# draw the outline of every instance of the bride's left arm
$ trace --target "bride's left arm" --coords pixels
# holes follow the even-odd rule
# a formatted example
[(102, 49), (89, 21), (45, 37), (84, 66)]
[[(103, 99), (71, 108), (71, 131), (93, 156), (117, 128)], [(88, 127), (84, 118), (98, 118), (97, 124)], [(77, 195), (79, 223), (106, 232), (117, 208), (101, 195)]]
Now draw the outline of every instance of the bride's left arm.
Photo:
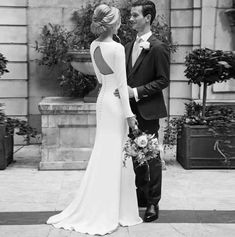
[(133, 117), (134, 115), (131, 110), (130, 106), (128, 90), (127, 81), (126, 71), (125, 54), (124, 47), (120, 44), (115, 51), (115, 73), (117, 82), (117, 86), (118, 90), (122, 105), (123, 105), (123, 110), (126, 117)]

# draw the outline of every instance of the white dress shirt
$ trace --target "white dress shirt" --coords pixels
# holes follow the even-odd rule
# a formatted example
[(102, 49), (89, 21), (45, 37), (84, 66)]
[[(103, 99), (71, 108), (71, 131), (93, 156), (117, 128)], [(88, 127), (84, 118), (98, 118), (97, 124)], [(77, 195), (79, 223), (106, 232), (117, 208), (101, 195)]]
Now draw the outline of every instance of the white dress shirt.
[[(139, 37), (137, 34), (136, 42), (137, 41), (146, 42), (152, 34), (152, 33), (150, 30), (149, 32)], [(137, 103), (139, 100), (138, 95), (137, 88), (133, 88), (134, 96)], [(138, 54), (140, 54), (142, 50), (142, 48), (140, 48), (138, 52)], [(133, 48), (134, 48), (136, 43), (135, 41)], [(141, 40), (139, 39), (140, 37), (141, 39)]]

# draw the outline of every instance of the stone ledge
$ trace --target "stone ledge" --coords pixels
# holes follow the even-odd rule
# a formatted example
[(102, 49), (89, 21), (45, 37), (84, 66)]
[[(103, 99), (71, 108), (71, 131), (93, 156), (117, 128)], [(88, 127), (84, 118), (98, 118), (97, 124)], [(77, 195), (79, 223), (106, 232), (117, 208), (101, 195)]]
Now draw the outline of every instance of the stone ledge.
[(63, 161), (61, 162), (57, 161), (55, 162), (40, 162), (39, 166), (39, 170), (72, 170), (85, 170), (87, 166), (88, 162), (89, 161), (79, 161), (67, 162)]
[(40, 111), (42, 115), (52, 114), (67, 114), (65, 115), (72, 114), (82, 114), (86, 113), (93, 114), (95, 113), (96, 105), (95, 103), (85, 103), (81, 98), (61, 97), (45, 97), (39, 104), (38, 106)]
[(39, 109), (41, 113), (42, 123), (42, 132), (41, 161), (38, 169), (42, 170), (85, 169), (89, 160), (94, 143), (96, 128), (96, 115), (95, 111), (96, 107), (96, 103), (87, 103), (78, 98), (64, 97), (45, 97), (39, 104)]

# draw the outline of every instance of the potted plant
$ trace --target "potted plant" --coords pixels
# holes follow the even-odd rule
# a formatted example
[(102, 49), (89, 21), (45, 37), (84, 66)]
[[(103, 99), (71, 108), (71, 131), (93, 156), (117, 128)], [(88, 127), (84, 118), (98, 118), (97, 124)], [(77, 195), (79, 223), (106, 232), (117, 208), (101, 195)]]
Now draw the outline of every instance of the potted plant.
[[(22, 120), (17, 119), (6, 116), (3, 110), (3, 108), (4, 104), (0, 103), (0, 170), (5, 169), (9, 163), (10, 164), (13, 160), (13, 156), (14, 138), (14, 131), (16, 131), (16, 134), (24, 136), (27, 141), (29, 137), (33, 137), (35, 138), (37, 134), (38, 134), (36, 130), (29, 126), (27, 122)], [(1, 76), (5, 73), (9, 72), (6, 67), (8, 62), (4, 56), (0, 53), (0, 76)]]
[[(13, 153), (13, 146), (10, 145), (11, 148), (12, 147), (12, 149), (10, 148), (10, 150), (7, 145), (8, 144), (12, 144), (13, 142), (13, 136), (7, 136), (6, 133), (6, 126), (2, 118), (3, 118), (3, 112), (1, 108), (1, 103), (0, 105), (0, 169), (6, 167), (7, 164), (5, 163), (10, 163), (12, 159)], [(8, 62), (4, 56), (0, 53), (0, 78), (4, 73), (9, 72), (6, 67), (7, 63)], [(8, 149), (5, 149), (6, 148)]]
[[(79, 10), (73, 13), (71, 19), (75, 26), (73, 30), (69, 31), (58, 25), (49, 24), (44, 26), (41, 35), (41, 39), (40, 43), (36, 41), (35, 49), (42, 54), (42, 58), (39, 60), (39, 64), (48, 66), (61, 65), (64, 70), (59, 78), (60, 85), (65, 93), (65, 95), (79, 97), (83, 98), (86, 95), (97, 86), (97, 82), (94, 78), (94, 71), (91, 62), (91, 57), (89, 51), (90, 43), (97, 37), (91, 33), (90, 28), (93, 13), (95, 8), (102, 1), (98, 1), (92, 4), (90, 2)], [(131, 27), (129, 22), (131, 1), (127, 0), (120, 9), (122, 21), (122, 23), (118, 33), (122, 44), (124, 45), (135, 37), (136, 32)], [(172, 52), (176, 51), (177, 46), (172, 43), (170, 28), (167, 24), (165, 18), (162, 16), (158, 16), (152, 27), (152, 31), (159, 39), (164, 41), (169, 47)]]
[(37, 42), (35, 48), (42, 56), (38, 61), (39, 65), (46, 66), (51, 68), (57, 66), (62, 68), (62, 72), (58, 78), (61, 87), (65, 96), (78, 97), (82, 98), (91, 90), (96, 86), (96, 82), (92, 76), (86, 75), (82, 73), (75, 70), (70, 63), (72, 57), (68, 53), (69, 49), (73, 48), (75, 44), (75, 40), (73, 32), (68, 31), (59, 25), (54, 25), (49, 23), (49, 24), (44, 26), (40, 35), (41, 39), (41, 43)]
[(26, 143), (28, 143), (29, 139), (32, 138), (37, 138), (38, 132), (27, 123), (26, 121), (14, 118), (7, 116), (6, 115), (3, 110), (3, 104), (0, 104), (0, 170), (2, 170), (6, 168), (9, 164), (13, 162), (14, 138), (14, 132), (18, 135), (23, 136)]
[(221, 50), (213, 50), (206, 48), (194, 50), (186, 56), (186, 65), (185, 76), (189, 79), (189, 83), (193, 83), (201, 86), (203, 83), (203, 94), (202, 105), (194, 102), (186, 104), (186, 111), (184, 115), (179, 118), (174, 118), (170, 120), (168, 125), (165, 130), (165, 139), (164, 143), (172, 145), (176, 144), (177, 148), (176, 157), (178, 162), (186, 169), (197, 168), (235, 168), (235, 114), (233, 109), (228, 106), (206, 106), (207, 87), (217, 82), (223, 82), (235, 77), (235, 71), (233, 66), (235, 61), (235, 56), (233, 52), (225, 52)]

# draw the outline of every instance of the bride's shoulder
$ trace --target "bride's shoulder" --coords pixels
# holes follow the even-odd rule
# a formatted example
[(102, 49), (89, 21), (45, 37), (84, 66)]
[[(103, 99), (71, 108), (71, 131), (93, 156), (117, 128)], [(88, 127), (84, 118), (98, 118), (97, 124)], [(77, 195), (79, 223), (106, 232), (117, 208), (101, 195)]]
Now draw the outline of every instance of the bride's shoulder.
[(90, 45), (90, 52), (93, 52), (97, 47), (97, 46), (101, 45), (97, 43), (99, 42), (97, 40), (93, 40)]
[(117, 50), (124, 49), (124, 46), (122, 44), (115, 41), (114, 40), (115, 44)]
[(93, 40), (90, 45), (90, 47), (93, 47), (96, 43), (98, 41), (94, 40)]
[(94, 41), (92, 41), (90, 45), (90, 51), (93, 50), (94, 46)]

